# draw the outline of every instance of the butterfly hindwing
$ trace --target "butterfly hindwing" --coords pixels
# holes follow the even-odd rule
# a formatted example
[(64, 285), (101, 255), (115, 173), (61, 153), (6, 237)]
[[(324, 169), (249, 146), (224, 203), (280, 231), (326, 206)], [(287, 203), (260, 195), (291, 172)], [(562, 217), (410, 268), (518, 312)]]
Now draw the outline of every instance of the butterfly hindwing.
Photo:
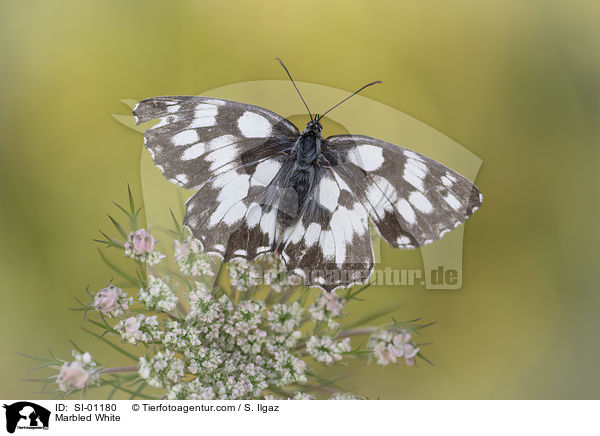
[(362, 204), (354, 195), (347, 184), (330, 168), (320, 167), (318, 181), (313, 190), (311, 198), (301, 219), (284, 234), (282, 257), (287, 264), (288, 270), (302, 276), (307, 286), (316, 285), (329, 291), (341, 286), (347, 287), (352, 283), (363, 283), (369, 276), (373, 268), (374, 260), (369, 230), (368, 215)]
[(289, 158), (283, 155), (276, 155), (259, 162), (251, 173), (245, 168), (228, 170), (203, 185), (186, 203), (186, 214), (183, 222), (203, 245), (204, 251), (217, 254), (227, 260), (234, 258), (252, 259), (257, 255), (271, 250), (275, 237), (276, 226), (277, 196), (273, 197), (270, 204), (268, 192), (273, 191), (273, 186), (283, 166)]
[(384, 141), (362, 135), (340, 135), (327, 138), (327, 144), (338, 161), (334, 168), (364, 205), (382, 237), (392, 246), (403, 248), (419, 247), (438, 239), (446, 233), (462, 223), (480, 206), (482, 199), (480, 192), (472, 183), (456, 172), (425, 156)]

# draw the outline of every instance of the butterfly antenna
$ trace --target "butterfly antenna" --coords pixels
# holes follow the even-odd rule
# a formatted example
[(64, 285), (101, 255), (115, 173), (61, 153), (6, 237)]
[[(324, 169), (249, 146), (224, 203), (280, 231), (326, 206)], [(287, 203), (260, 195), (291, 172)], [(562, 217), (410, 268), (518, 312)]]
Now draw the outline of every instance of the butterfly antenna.
[(286, 72), (292, 83), (299, 95), (308, 112), (312, 122), (313, 120), (314, 122), (313, 117), (307, 104), (302, 96), (293, 79), (288, 70), (282, 61), (278, 57), (274, 58), (279, 62)]
[(317, 117), (321, 120), (326, 114), (346, 101), (366, 88), (373, 85), (378, 84), (383, 82), (378, 80), (365, 85), (338, 103), (322, 114)]

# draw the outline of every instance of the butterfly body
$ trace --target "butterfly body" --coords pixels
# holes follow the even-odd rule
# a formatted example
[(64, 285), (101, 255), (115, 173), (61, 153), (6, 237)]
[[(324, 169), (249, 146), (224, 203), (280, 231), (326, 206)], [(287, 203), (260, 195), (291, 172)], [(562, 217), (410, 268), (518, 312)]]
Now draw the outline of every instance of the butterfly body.
[(385, 241), (395, 248), (416, 248), (432, 242), (465, 221), (481, 204), (482, 198), (478, 189), (458, 173), (423, 155), (375, 138), (359, 135), (321, 136), (320, 117), (312, 118), (302, 133), (288, 120), (264, 108), (243, 103), (209, 97), (185, 96), (168, 96), (145, 99), (134, 107), (137, 124), (158, 119), (158, 123), (145, 130), (145, 144), (157, 166), (170, 181), (196, 192), (187, 200), (184, 224), (200, 242), (205, 252), (221, 256), (225, 261), (235, 258), (251, 260), (264, 253), (280, 254), (289, 271), (302, 276), (307, 286), (318, 286), (328, 291), (366, 281), (373, 270), (374, 260), (369, 223), (373, 225)]
[(294, 162), (290, 171), (284, 164), (280, 172), (285, 178), (285, 173), (290, 172), (287, 185), (283, 187), (283, 195), (279, 204), (277, 219), (282, 229), (286, 228), (293, 224), (302, 215), (305, 210), (314, 188), (318, 183), (320, 177), (319, 166), (324, 164), (322, 151), (323, 139), (321, 135), (322, 127), (318, 121), (311, 121), (307, 125), (305, 130), (298, 137), (290, 151), (290, 160)]

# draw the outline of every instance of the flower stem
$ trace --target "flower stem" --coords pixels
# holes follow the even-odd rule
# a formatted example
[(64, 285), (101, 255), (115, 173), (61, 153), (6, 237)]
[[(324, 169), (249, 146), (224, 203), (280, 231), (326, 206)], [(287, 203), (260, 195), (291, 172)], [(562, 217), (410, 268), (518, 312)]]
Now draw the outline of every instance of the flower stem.
[(120, 367), (106, 368), (100, 371), (100, 374), (123, 373), (124, 372), (134, 372), (138, 370), (138, 366), (122, 366)]
[(338, 338), (342, 338), (362, 335), (366, 335), (375, 333), (378, 329), (377, 327), (361, 327), (359, 328), (352, 328), (341, 332), (335, 337)]

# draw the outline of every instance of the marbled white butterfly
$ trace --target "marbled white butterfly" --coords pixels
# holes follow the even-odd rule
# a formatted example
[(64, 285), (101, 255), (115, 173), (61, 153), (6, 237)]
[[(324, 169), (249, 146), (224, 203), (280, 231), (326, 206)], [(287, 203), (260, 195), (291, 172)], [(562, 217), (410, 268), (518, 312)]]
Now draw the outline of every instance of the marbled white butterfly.
[[(384, 239), (395, 248), (416, 248), (432, 242), (465, 221), (481, 205), (482, 197), (478, 189), (464, 177), (430, 158), (375, 138), (358, 135), (321, 136), (321, 120), (325, 114), (374, 82), (363, 87), (321, 115), (312, 115), (301, 95), (311, 119), (302, 133), (288, 120), (266, 109), (248, 104), (209, 97), (189, 96), (170, 96), (150, 98), (139, 102), (134, 109), (137, 125), (157, 118), (159, 122), (145, 131), (145, 144), (157, 166), (171, 182), (196, 191), (187, 202), (184, 223), (201, 243), (205, 252), (219, 255), (226, 261), (235, 258), (252, 259), (263, 253), (273, 252), (281, 256), (289, 272), (302, 276), (306, 286), (318, 286), (328, 291), (367, 280), (375, 265), (369, 229), (369, 219)], [(279, 61), (295, 85), (286, 67)]]

